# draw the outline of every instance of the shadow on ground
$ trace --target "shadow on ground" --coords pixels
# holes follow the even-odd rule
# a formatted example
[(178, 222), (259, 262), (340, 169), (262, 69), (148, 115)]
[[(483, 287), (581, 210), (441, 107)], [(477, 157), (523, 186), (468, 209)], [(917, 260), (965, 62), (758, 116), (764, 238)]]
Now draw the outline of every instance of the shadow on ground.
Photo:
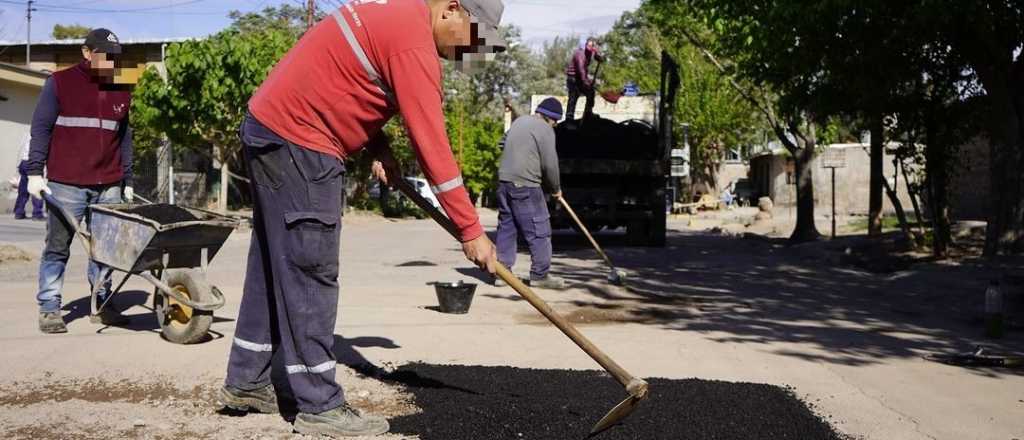
[[(781, 241), (754, 237), (742, 238), (705, 233), (672, 231), (665, 248), (615, 247), (615, 236), (602, 236), (597, 239), (613, 241), (607, 250), (615, 264), (629, 273), (625, 288), (609, 285), (605, 280), (608, 270), (582, 237), (571, 234), (556, 234), (553, 272), (565, 278), (574, 287), (584, 290), (591, 299), (569, 302), (575, 308), (619, 313), (620, 321), (653, 324), (680, 331), (696, 331), (719, 343), (763, 345), (776, 354), (850, 366), (877, 364), (892, 358), (915, 358), (927, 354), (971, 351), (979, 344), (1004, 352), (1020, 352), (1024, 346), (1021, 328), (1000, 341), (984, 340), (980, 314), (988, 281), (1006, 267), (1021, 264), (1013, 261), (996, 268), (984, 262), (970, 261), (956, 267), (924, 263), (888, 273), (875, 273), (844, 263), (842, 247), (827, 242), (789, 247)], [(1024, 290), (1007, 296), (1008, 303), (1024, 302)], [(488, 295), (493, 298), (516, 300), (516, 296)], [(976, 370), (978, 374), (994, 374), (986, 370)], [(580, 265), (575, 259), (593, 262)], [(776, 348), (785, 342), (789, 348)]]

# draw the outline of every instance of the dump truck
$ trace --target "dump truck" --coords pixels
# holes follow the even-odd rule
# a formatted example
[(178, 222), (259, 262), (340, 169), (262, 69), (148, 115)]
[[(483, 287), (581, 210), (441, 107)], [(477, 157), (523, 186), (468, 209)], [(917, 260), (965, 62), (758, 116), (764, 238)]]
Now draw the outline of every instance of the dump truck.
[[(671, 164), (670, 152), (674, 142), (672, 133), (675, 97), (680, 83), (677, 64), (668, 54), (662, 53), (661, 90), (655, 94), (622, 97), (614, 104), (606, 101), (598, 94), (593, 117), (560, 122), (556, 130), (562, 189), (566, 199), (590, 231), (625, 228), (628, 244), (634, 246), (664, 246), (666, 235), (666, 207), (670, 206), (667, 194)], [(553, 199), (549, 205), (553, 228), (575, 227), (571, 217)], [(550, 95), (534, 95), (530, 108), (535, 108)], [(565, 104), (567, 98), (554, 96)], [(582, 101), (577, 107), (584, 108)]]

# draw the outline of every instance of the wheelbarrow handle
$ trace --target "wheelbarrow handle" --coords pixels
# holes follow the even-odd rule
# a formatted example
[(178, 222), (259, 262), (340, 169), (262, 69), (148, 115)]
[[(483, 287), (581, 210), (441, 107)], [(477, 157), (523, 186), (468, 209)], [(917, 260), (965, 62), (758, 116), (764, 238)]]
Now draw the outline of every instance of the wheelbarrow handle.
[[(641, 399), (646, 397), (647, 387), (646, 382), (636, 378), (628, 372), (581, 333), (568, 321), (554, 310), (506, 267), (498, 262), (496, 275), (503, 280), (584, 351), (589, 356), (613, 376), (634, 396)], [(459, 231), (454, 222), (414, 190), (408, 182), (401, 178), (396, 178), (390, 183), (429, 215), (456, 239), (459, 237)]]
[(48, 192), (42, 191), (42, 197), (45, 202), (50, 208), (50, 215), (54, 215), (55, 212), (71, 230), (75, 234), (79, 235), (82, 239), (81, 242), (88, 256), (92, 256), (91, 238), (91, 234), (80, 228), (74, 215), (67, 211), (59, 201)]

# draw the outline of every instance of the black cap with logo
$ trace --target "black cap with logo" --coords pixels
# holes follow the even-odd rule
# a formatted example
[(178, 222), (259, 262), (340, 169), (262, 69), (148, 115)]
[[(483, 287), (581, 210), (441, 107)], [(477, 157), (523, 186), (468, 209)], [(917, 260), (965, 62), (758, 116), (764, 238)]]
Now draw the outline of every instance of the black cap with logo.
[(85, 45), (92, 51), (110, 54), (122, 54), (122, 49), (117, 37), (114, 33), (107, 29), (103, 28), (98, 28), (90, 31), (85, 40)]

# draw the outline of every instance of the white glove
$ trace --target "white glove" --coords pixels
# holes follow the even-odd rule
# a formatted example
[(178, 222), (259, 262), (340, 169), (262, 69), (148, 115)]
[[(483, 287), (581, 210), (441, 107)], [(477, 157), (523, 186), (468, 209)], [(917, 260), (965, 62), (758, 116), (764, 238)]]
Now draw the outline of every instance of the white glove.
[(133, 203), (134, 197), (134, 191), (132, 186), (125, 186), (123, 192), (123, 199), (128, 203)]
[(48, 188), (46, 180), (42, 176), (32, 175), (28, 177), (28, 190), (29, 194), (38, 199), (42, 199), (42, 193), (52, 194), (52, 191)]

